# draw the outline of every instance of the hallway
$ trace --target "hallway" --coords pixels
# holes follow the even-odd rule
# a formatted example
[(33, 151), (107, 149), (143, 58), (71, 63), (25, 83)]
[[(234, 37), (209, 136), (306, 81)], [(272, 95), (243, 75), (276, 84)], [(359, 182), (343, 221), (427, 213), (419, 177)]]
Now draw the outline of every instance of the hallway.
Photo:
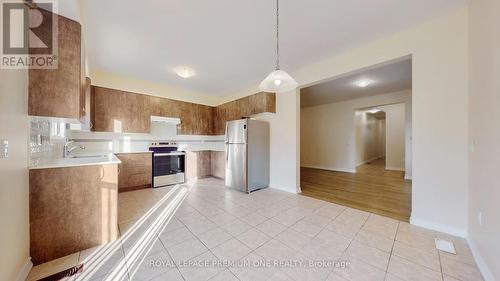
[(411, 213), (411, 182), (404, 180), (404, 172), (400, 171), (393, 171), (385, 170), (385, 159), (381, 158), (370, 163), (358, 166), (356, 174), (301, 167), (301, 183), (302, 195), (319, 199), (366, 211), (385, 216), (404, 221), (408, 221)]

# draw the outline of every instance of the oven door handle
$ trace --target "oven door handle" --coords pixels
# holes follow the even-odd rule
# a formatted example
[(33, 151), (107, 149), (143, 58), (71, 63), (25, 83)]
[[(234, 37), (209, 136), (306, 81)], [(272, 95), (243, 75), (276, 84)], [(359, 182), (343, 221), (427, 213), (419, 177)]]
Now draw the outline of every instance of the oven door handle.
[(177, 153), (155, 153), (153, 154), (155, 158), (156, 157), (171, 156), (181, 156), (186, 154), (183, 152), (179, 152)]

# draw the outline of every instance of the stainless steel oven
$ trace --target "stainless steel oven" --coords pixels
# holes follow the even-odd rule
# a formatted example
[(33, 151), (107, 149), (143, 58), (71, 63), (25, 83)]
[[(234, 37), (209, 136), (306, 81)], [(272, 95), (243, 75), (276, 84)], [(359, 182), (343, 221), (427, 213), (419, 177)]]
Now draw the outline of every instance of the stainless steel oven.
[(185, 153), (181, 151), (177, 151), (177, 145), (174, 143), (155, 143), (149, 148), (153, 153), (153, 187), (158, 187), (175, 184), (184, 183), (185, 181)]

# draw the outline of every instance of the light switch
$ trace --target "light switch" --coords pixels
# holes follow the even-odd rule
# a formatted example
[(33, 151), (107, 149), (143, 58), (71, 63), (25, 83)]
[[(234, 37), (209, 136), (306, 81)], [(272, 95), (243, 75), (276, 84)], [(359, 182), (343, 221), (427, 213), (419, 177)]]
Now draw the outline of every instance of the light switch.
[(0, 139), (0, 158), (8, 158), (8, 140), (2, 139)]
[(476, 143), (474, 140), (470, 142), (469, 145), (469, 152), (472, 153), (475, 151)]

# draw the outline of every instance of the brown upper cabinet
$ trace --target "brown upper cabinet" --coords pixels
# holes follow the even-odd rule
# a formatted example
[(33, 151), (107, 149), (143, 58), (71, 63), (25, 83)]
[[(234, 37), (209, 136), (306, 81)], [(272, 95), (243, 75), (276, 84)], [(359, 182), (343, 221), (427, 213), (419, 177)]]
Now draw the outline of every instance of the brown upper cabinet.
[(99, 132), (150, 133), (150, 101), (149, 96), (112, 89), (100, 87), (92, 86), (92, 101), (93, 107), (91, 121), (93, 125), (93, 130)]
[(160, 97), (150, 96), (151, 115), (154, 116), (168, 117), (179, 118), (181, 117), (182, 107), (183, 102)]
[(179, 134), (188, 135), (212, 135), (213, 119), (213, 107), (209, 106), (186, 102), (173, 100), (165, 98), (155, 97), (150, 97), (151, 115), (156, 116), (180, 118), (181, 122), (178, 129)]
[(262, 113), (266, 112), (271, 113), (276, 113), (276, 97), (274, 93), (271, 93), (261, 92), (247, 97), (249, 106), (250, 115)]
[(225, 133), (225, 125), (227, 121), (235, 120), (250, 116), (255, 114), (268, 112), (271, 113), (276, 113), (276, 97), (274, 93), (268, 93), (262, 92), (249, 96), (217, 106), (214, 111), (213, 135), (221, 135)]
[[(82, 94), (82, 71), (81, 48), (81, 27), (79, 23), (59, 15), (51, 13), (42, 9), (39, 9), (44, 16), (54, 16), (58, 22), (58, 69), (29, 69), (29, 107), (28, 111), (29, 115), (33, 116), (56, 117), (60, 118), (79, 119), (83, 113), (81, 102)], [(50, 30), (42, 30), (46, 28), (43, 24), (38, 31), (36, 36), (50, 36)], [(34, 49), (30, 49), (30, 53), (34, 54), (38, 52)]]
[(123, 132), (130, 133), (150, 133), (151, 118), (150, 107), (150, 100), (148, 96), (140, 94), (131, 94), (127, 93), (121, 98), (122, 104), (122, 108), (121, 106)]
[(213, 119), (213, 112), (214, 108), (210, 106), (203, 105), (185, 102), (184, 101), (182, 105), (181, 120), (179, 134), (188, 135), (212, 135)]
[(234, 120), (260, 113), (269, 112), (276, 113), (275, 93), (260, 93), (246, 97), (214, 107), (164, 98), (133, 93), (96, 86), (92, 86), (92, 120), (94, 131), (105, 132), (150, 133), (151, 116), (156, 116), (180, 118), (181, 122), (178, 128), (178, 133), (184, 135), (223, 135), (226, 121)]

